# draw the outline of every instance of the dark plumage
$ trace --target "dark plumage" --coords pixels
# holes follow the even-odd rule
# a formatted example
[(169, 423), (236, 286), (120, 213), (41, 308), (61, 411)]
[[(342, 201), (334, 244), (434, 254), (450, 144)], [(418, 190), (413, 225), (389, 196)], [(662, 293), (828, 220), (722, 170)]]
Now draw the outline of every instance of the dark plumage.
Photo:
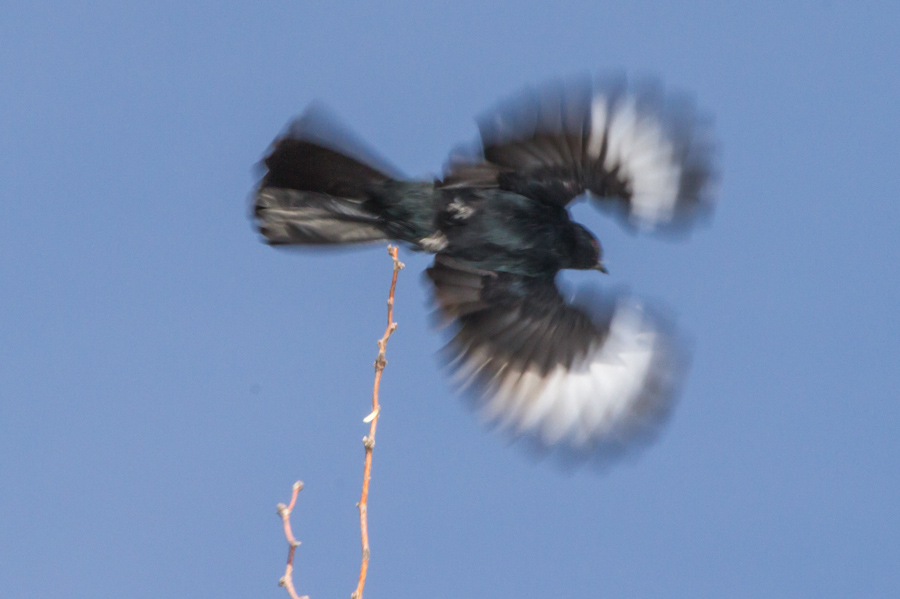
[(658, 86), (628, 87), (622, 79), (600, 82), (585, 79), (526, 91), (479, 119), (480, 145), (453, 152), (441, 181), (406, 181), (314, 107), (277, 139), (265, 161), (266, 171), (257, 191), (254, 213), (261, 232), (270, 244), (348, 244), (392, 239), (403, 242), (413, 250), (438, 254), (428, 271), (438, 311), (457, 330), (446, 349), (455, 382), (473, 391), (488, 417), (533, 435), (546, 445), (561, 445), (581, 452), (621, 446), (630, 439), (653, 430), (668, 411), (678, 371), (670, 337), (635, 301), (619, 298), (602, 316), (565, 302), (554, 282), (560, 269), (604, 269), (600, 244), (586, 228), (570, 220), (567, 205), (584, 194), (637, 230), (679, 230), (712, 207), (711, 147), (705, 122), (698, 120), (689, 102), (663, 94)]

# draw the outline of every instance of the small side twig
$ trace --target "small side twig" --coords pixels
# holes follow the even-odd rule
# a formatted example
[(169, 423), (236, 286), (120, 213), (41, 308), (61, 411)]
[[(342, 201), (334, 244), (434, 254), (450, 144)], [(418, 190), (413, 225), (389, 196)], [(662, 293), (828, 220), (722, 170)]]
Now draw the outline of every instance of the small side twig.
[(309, 599), (308, 596), (299, 597), (294, 587), (292, 578), (293, 562), (295, 551), (300, 542), (296, 540), (292, 532), (290, 520), (290, 515), (296, 503), (298, 495), (303, 486), (302, 481), (296, 481), (293, 486), (291, 499), (288, 505), (281, 503), (277, 505), (278, 512), (282, 519), (284, 528), (285, 537), (289, 544), (289, 552), (286, 566), (285, 573), (279, 581), (279, 585), (285, 587), (291, 599)]
[(362, 552), (362, 558), (358, 583), (355, 591), (351, 594), (351, 599), (362, 599), (364, 586), (366, 581), (370, 552), (367, 525), (367, 504), (371, 471), (373, 449), (375, 444), (375, 435), (381, 408), (379, 402), (379, 390), (382, 374), (387, 362), (385, 356), (386, 346), (390, 337), (397, 327), (397, 323), (393, 321), (394, 295), (399, 271), (405, 266), (398, 258), (398, 247), (388, 245), (388, 252), (393, 262), (393, 272), (387, 305), (387, 326), (381, 339), (377, 341), (378, 353), (374, 364), (375, 374), (372, 397), (372, 412), (363, 420), (370, 425), (369, 434), (362, 439), (365, 449), (365, 458), (361, 497), (357, 506), (359, 510)]

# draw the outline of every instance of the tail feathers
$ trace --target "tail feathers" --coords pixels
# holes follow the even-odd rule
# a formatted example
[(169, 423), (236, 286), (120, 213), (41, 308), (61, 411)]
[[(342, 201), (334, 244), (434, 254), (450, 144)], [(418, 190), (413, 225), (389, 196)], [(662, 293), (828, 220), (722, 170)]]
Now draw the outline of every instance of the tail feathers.
[(382, 229), (379, 217), (363, 208), (360, 202), (349, 199), (334, 197), (322, 193), (276, 188), (262, 188), (257, 195), (254, 213), (260, 230), (270, 245), (318, 245), (362, 243), (389, 239)]
[(278, 141), (274, 149), (265, 160), (267, 172), (261, 183), (261, 188), (277, 188), (320, 193), (343, 198), (362, 200), (367, 197), (367, 190), (374, 184), (386, 182), (390, 178), (377, 170), (338, 152), (303, 140), (287, 138)]
[(344, 128), (321, 106), (314, 105), (292, 123), (282, 135), (275, 140), (263, 163), (265, 170), (256, 193), (254, 213), (260, 231), (272, 245), (293, 244), (309, 245), (361, 243), (387, 239), (378, 215), (362, 207), (373, 191), (401, 176)]
[(273, 144), (269, 154), (264, 160), (265, 173), (260, 184), (260, 189), (269, 187), (322, 193), (347, 199), (365, 199), (368, 188), (375, 184), (397, 178), (401, 176), (373, 151), (356, 138), (321, 106), (313, 105), (301, 117), (297, 118)]

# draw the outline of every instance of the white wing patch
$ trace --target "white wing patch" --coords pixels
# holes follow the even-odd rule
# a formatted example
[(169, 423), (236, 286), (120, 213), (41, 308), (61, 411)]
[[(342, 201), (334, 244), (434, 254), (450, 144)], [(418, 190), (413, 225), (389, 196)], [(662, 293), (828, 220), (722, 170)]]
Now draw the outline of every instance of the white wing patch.
[[(657, 422), (668, 413), (671, 386), (675, 376), (668, 338), (653, 327), (640, 305), (623, 299), (616, 307), (607, 338), (596, 344), (582, 361), (567, 369), (560, 365), (545, 374), (533, 368), (523, 372), (508, 365), (502, 368), (485, 387), (482, 416), (516, 433), (533, 435), (547, 446), (566, 445), (575, 450), (589, 450), (601, 444), (620, 444)], [(458, 370), (456, 382), (466, 386), (474, 379), (487, 357), (476, 349)]]
[(633, 98), (625, 97), (610, 106), (607, 97), (599, 96), (593, 100), (591, 115), (591, 132), (588, 144), (588, 154), (596, 159), (600, 157), (604, 141), (606, 141), (606, 153), (603, 166), (608, 171), (618, 168), (620, 178), (629, 182), (632, 195), (630, 203), (630, 221), (640, 228), (649, 229), (671, 222), (674, 217), (678, 200), (681, 176), (681, 167), (672, 143), (657, 115), (641, 112)]

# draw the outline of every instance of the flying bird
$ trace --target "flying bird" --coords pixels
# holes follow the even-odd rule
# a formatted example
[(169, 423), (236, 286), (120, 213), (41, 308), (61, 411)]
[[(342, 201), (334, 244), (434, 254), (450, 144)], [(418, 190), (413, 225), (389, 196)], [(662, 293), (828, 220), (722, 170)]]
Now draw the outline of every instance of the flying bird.
[(606, 309), (566, 301), (555, 282), (562, 269), (606, 271), (601, 244), (588, 229), (572, 220), (568, 209), (574, 200), (586, 197), (597, 207), (610, 212), (632, 231), (683, 231), (714, 207), (714, 155), (709, 123), (686, 96), (666, 92), (657, 84), (630, 85), (624, 78), (583, 78), (526, 89), (478, 118), (479, 141), (452, 151), (440, 180), (407, 180), (333, 121), (322, 108), (312, 107), (274, 141), (264, 161), (265, 172), (255, 193), (254, 214), (259, 231), (270, 245), (360, 244), (395, 239), (415, 251), (435, 254), (434, 265), (425, 271), (432, 286), (437, 315), (455, 331), (444, 352), (454, 383), (471, 394), (487, 418), (546, 447), (585, 455), (624, 448), (636, 439), (650, 438), (669, 412), (681, 374), (679, 352), (667, 326), (635, 299), (614, 296)]

